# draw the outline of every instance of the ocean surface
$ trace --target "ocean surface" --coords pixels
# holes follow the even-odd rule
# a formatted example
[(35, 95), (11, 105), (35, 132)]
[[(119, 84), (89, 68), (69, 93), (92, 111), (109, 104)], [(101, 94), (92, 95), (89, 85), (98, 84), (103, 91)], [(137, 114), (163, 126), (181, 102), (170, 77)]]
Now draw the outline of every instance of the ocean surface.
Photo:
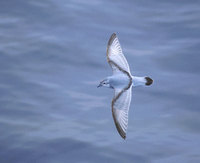
[[(149, 163), (200, 163), (200, 1), (194, 0), (174, 0), (162, 1), (126, 0), (122, 1), (106, 0), (14, 0), (10, 1), (0, 0), (0, 163), (7, 163)], [(106, 48), (109, 37), (113, 32), (117, 33), (124, 53), (129, 63), (133, 75), (142, 76), (149, 76), (155, 81), (151, 87), (138, 87), (133, 89), (131, 105), (129, 115), (129, 123), (127, 139), (123, 140), (117, 132), (111, 115), (111, 102), (113, 95), (113, 90), (104, 88), (97, 89), (98, 82), (113, 73), (106, 60)]]

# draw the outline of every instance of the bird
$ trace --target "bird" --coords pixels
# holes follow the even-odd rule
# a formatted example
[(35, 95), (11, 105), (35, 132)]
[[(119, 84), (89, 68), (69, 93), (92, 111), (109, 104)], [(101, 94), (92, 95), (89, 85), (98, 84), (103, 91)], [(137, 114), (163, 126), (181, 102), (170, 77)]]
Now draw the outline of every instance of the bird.
[(112, 110), (112, 114), (116, 128), (118, 132), (123, 139), (126, 139), (127, 130), (128, 126), (128, 114), (131, 101), (132, 91), (132, 87), (141, 86), (148, 86), (152, 84), (153, 80), (149, 77), (145, 76), (145, 77), (132, 76), (130, 70), (129, 65), (122, 51), (122, 49), (118, 38), (116, 34), (117, 33), (113, 33), (110, 38), (107, 45), (107, 52), (106, 50), (107, 61), (111, 67), (112, 71), (112, 75), (107, 77), (103, 80), (101, 81), (97, 87), (105, 87), (109, 88), (114, 89), (114, 96), (112, 100), (111, 106)]

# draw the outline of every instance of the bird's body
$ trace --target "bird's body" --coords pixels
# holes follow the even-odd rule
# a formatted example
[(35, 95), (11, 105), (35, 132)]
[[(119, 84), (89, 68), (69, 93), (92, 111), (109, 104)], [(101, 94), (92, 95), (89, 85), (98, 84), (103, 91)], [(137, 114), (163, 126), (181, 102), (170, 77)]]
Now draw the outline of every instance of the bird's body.
[(106, 78), (109, 82), (110, 86), (110, 88), (114, 88), (112, 89), (119, 87), (120, 87), (120, 88), (125, 86), (129, 84), (130, 80), (132, 80), (132, 86), (134, 87), (138, 86), (142, 86), (147, 85), (146, 82), (147, 84), (146, 78), (148, 77), (143, 77), (131, 76), (131, 79), (125, 74), (122, 73), (120, 74), (109, 76)]
[(131, 75), (129, 66), (127, 61), (122, 52), (122, 50), (118, 39), (115, 33), (113, 33), (110, 38), (108, 43), (107, 52), (107, 59), (113, 71), (113, 75), (106, 78), (102, 81), (100, 83), (98, 87), (102, 86), (114, 89), (114, 95), (111, 106), (112, 108), (112, 113), (115, 124), (118, 131), (122, 138), (126, 139), (126, 133), (128, 125), (128, 115), (129, 107), (131, 102), (132, 86), (135, 87), (135, 86), (144, 85), (151, 85), (153, 81), (151, 78), (147, 77), (139, 77), (133, 76)]
[(118, 88), (119, 87), (120, 88), (125, 86), (128, 85), (129, 81), (130, 83), (130, 80), (126, 74), (120, 73), (119, 74), (110, 76), (106, 78), (108, 79), (111, 86), (111, 88)]

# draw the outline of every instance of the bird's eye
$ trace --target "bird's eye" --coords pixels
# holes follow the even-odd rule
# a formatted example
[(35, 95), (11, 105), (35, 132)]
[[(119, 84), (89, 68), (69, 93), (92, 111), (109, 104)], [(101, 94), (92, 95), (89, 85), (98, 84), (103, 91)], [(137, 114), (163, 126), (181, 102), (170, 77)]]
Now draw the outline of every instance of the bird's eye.
[(105, 82), (102, 84), (107, 84)]

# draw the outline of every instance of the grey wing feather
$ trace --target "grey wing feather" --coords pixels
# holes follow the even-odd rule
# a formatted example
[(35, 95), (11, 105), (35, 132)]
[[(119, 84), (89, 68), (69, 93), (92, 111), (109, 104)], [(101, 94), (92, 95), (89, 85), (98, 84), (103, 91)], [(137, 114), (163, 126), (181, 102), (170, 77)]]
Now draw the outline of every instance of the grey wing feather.
[(117, 69), (113, 69), (111, 62), (114, 62), (119, 68), (124, 70), (128, 72), (129, 73), (130, 73), (130, 69), (127, 61), (123, 53), (118, 39), (116, 34), (114, 33), (113, 33), (110, 38), (108, 42), (107, 49), (107, 57), (108, 63), (109, 63), (113, 70), (113, 73), (117, 72), (115, 70)]
[(121, 91), (116, 89), (115, 91), (115, 95), (112, 101), (112, 113), (115, 124), (118, 131), (122, 138), (124, 139), (126, 138), (126, 134), (128, 126), (128, 114), (131, 101), (132, 87), (132, 85), (130, 88), (121, 90)]

